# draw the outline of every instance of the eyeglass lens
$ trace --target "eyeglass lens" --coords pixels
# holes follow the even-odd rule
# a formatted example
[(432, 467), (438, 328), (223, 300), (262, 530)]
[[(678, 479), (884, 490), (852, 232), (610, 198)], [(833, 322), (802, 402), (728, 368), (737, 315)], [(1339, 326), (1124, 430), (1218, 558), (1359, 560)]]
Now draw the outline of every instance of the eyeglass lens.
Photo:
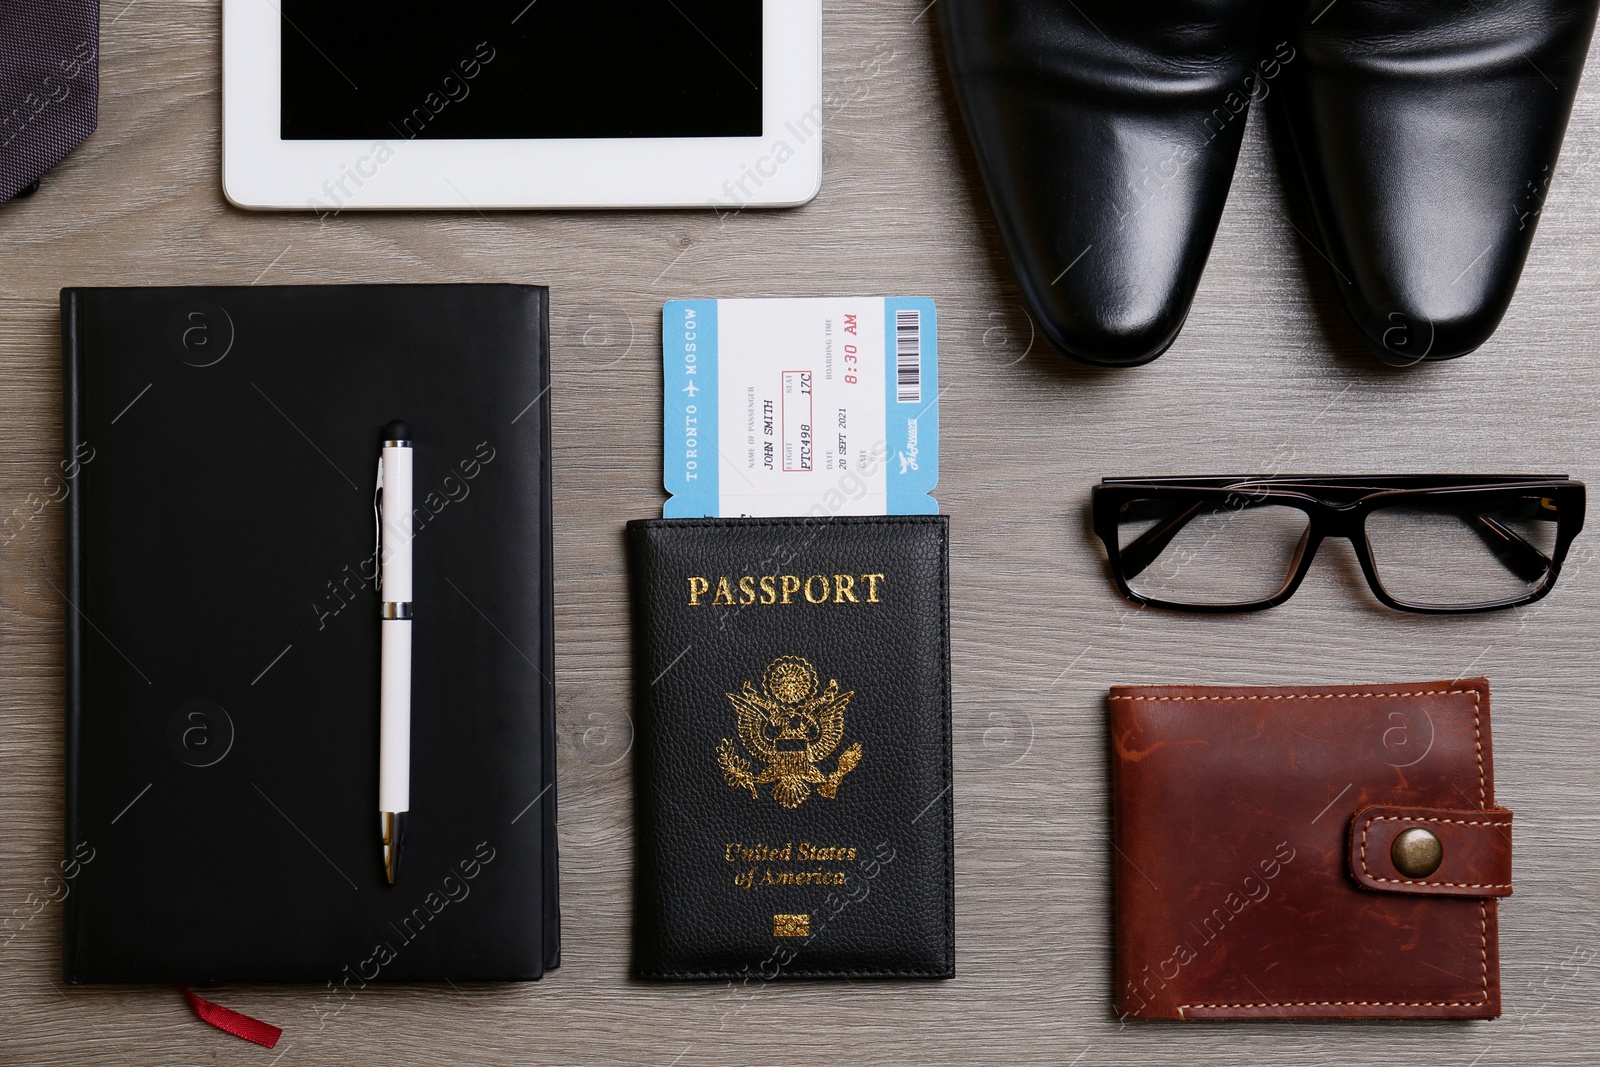
[(1292, 575), (1310, 528), (1309, 516), (1299, 508), (1238, 497), (1201, 500), (1145, 498), (1126, 502), (1118, 512), (1117, 533), (1122, 571), (1131, 591), (1142, 597), (1188, 606), (1222, 606), (1258, 602), (1278, 594)]
[(1477, 493), (1423, 497), (1412, 502), (1374, 509), (1366, 518), (1365, 532), (1380, 585), (1395, 600), (1417, 606), (1451, 608), (1513, 601), (1530, 595), (1548, 578), (1555, 552), (1559, 512), (1555, 500), (1536, 491), (1499, 493)]

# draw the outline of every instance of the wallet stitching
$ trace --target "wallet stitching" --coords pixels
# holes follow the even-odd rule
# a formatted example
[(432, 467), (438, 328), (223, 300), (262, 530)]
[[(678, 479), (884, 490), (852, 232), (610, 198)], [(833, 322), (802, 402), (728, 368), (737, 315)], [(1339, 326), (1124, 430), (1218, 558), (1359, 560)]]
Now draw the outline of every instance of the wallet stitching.
[(1372, 874), (1367, 861), (1367, 847), (1368, 835), (1371, 825), (1378, 821), (1424, 822), (1474, 826), (1504, 827), (1511, 825), (1511, 820), (1495, 821), (1462, 820), (1432, 817), (1370, 816), (1362, 826), (1360, 854), (1363, 875), (1370, 881), (1383, 883), (1409, 885), (1483, 889), (1513, 889), (1511, 883), (1460, 883), (1444, 881), (1400, 879), (1381, 877)]
[(1248, 1009), (1312, 1006), (1433, 1007), (1474, 1007), (1486, 1002), (1477, 1000), (1457, 1001), (1390, 1002), (1386, 1001), (1312, 1001), (1245, 1003), (1194, 1003), (1178, 1005), (1177, 1010), (1181, 1013), (1190, 1008)]
[(1490, 1000), (1487, 948), (1487, 903), (1480, 899), (1480, 965), (1482, 977), (1482, 998), (1484, 1003), (1488, 1004)]
[[(1111, 694), (1111, 700), (1183, 701), (1271, 700), (1382, 697), (1400, 697), (1471, 694), (1474, 699), (1475, 746), (1480, 788), (1480, 806), (1486, 808), (1486, 779), (1483, 758), (1481, 727), (1481, 690), (1472, 688), (1464, 690), (1436, 690), (1399, 693), (1318, 693), (1200, 696), (1153, 696), (1129, 694)], [(1481, 1000), (1434, 1002), (1299, 1001), (1246, 1004), (1208, 1003), (1181, 1004), (1176, 1008), (1181, 1018), (1186, 1009), (1195, 1007), (1237, 1009), (1315, 1006), (1430, 1007), (1469, 1007), (1490, 1003), (1487, 958), (1487, 902), (1480, 900), (1480, 961), (1483, 991)]]
[(1248, 1009), (1317, 1006), (1407, 1007), (1471, 1007), (1490, 1003), (1487, 960), (1487, 903), (1480, 900), (1480, 965), (1482, 973), (1483, 992), (1481, 1000), (1450, 1001), (1399, 1002), (1345, 1001), (1303, 1001), (1252, 1003), (1190, 1003), (1176, 1006), (1181, 1018), (1188, 1008)]
[[(1354, 693), (1339, 692), (1323, 693), (1193, 696), (1163, 696), (1128, 694), (1111, 694), (1109, 700), (1158, 701), (1226, 701), (1251, 700), (1337, 699), (1384, 697), (1410, 697), (1440, 695), (1456, 695), (1473, 694), (1477, 703), (1478, 689), (1461, 690), (1439, 690), (1381, 693), (1376, 692)], [(1479, 761), (1481, 769), (1481, 744), (1479, 750)], [(1478, 718), (1475, 711), (1475, 725)]]
[(1475, 748), (1479, 779), (1480, 809), (1486, 808), (1486, 784), (1483, 754), (1481, 723), (1481, 693), (1474, 688), (1474, 714)]

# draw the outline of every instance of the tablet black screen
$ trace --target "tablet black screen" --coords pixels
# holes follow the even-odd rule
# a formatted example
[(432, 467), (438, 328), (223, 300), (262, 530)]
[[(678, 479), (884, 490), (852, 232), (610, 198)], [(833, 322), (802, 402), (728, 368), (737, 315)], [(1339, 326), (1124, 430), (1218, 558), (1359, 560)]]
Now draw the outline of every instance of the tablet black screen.
[(340, 0), (282, 0), (282, 136), (286, 140), (333, 139), (595, 138), (761, 136), (762, 0)]

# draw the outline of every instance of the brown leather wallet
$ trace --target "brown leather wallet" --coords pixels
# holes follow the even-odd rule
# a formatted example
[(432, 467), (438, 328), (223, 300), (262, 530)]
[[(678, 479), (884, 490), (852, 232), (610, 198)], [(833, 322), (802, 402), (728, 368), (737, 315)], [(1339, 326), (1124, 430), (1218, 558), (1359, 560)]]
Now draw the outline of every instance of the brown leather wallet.
[(1494, 806), (1487, 679), (1345, 688), (1255, 687), (1115, 687), (1109, 698), (1115, 811), (1116, 1008), (1127, 1016), (1152, 1019), (1495, 1018), (1500, 1012), (1496, 900), (1511, 893), (1511, 812)]

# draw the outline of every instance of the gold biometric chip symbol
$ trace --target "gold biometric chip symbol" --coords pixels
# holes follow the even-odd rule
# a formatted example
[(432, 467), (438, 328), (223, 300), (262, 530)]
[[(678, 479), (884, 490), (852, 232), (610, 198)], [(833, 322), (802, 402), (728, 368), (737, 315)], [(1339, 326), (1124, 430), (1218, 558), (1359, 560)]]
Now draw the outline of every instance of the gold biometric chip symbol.
[(757, 770), (730, 738), (723, 738), (717, 750), (718, 762), (730, 787), (747, 790), (754, 799), (760, 799), (760, 786), (772, 784), (772, 796), (785, 808), (796, 809), (810, 796), (813, 786), (820, 795), (833, 800), (844, 777), (860, 763), (863, 754), (860, 743), (854, 743), (839, 755), (833, 771), (825, 775), (817, 764), (829, 757), (842, 741), (845, 727), (844, 713), (855, 691), (840, 692), (837, 680), (830, 680), (819, 696), (820, 678), (814, 667), (803, 656), (787, 655), (774, 659), (763, 673), (760, 690), (747, 679), (740, 692), (726, 694), (737, 715), (738, 736), (745, 749), (762, 764)]
[(809, 922), (810, 918), (809, 914), (785, 914), (779, 913), (773, 915), (773, 937), (810, 937)]

